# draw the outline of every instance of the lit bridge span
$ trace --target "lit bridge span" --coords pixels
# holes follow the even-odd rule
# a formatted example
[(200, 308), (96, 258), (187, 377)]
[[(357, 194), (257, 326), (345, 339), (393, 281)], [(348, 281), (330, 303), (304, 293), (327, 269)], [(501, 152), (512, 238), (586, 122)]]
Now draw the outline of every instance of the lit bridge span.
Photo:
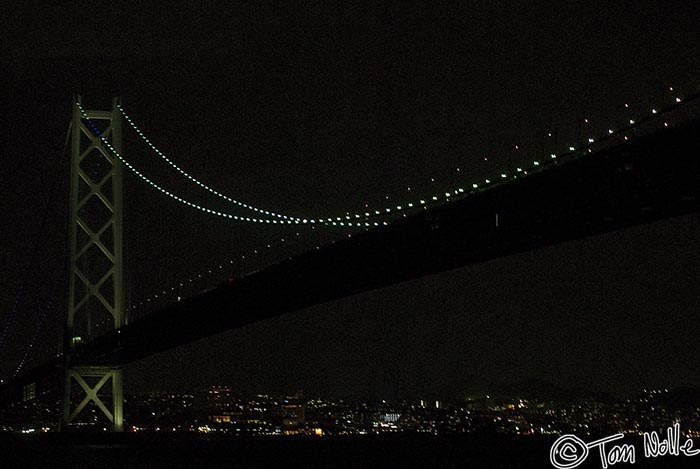
[[(78, 347), (75, 352), (80, 361), (109, 366), (120, 366), (181, 345), (257, 321), (370, 290), (528, 250), (698, 211), (700, 207), (700, 119), (588, 154), (520, 179), (509, 180), (486, 190), (425, 210), (272, 266), (258, 272), (173, 304)], [(62, 362), (57, 359), (21, 375), (3, 390), (5, 400), (21, 399), (22, 385), (35, 382), (38, 388), (60, 386)]]

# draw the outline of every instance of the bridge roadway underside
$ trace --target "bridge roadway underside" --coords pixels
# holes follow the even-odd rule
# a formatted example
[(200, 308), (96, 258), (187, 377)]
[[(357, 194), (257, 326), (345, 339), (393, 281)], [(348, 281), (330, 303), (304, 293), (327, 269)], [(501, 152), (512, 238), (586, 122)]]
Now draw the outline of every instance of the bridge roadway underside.
[[(362, 292), (540, 247), (697, 211), (700, 198), (700, 120), (598, 151), (568, 162), (559, 162), (539, 172), (428, 210), (423, 210), (390, 224), (296, 257), (210, 291), (171, 305), (125, 327), (101, 337), (80, 349), (81, 359), (94, 364), (125, 364), (186, 343), (250, 323)], [(29, 383), (43, 372), (38, 369), (22, 378)], [(49, 369), (56, 370), (56, 364), (46, 364)]]

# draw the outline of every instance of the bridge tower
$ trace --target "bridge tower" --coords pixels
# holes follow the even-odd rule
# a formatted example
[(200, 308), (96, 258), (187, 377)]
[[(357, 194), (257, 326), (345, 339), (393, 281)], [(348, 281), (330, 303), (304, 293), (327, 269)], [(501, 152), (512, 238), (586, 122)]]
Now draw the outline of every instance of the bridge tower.
[(64, 348), (65, 364), (64, 388), (60, 429), (65, 431), (79, 424), (111, 428), (115, 432), (123, 431), (122, 370), (118, 364), (97, 362), (81, 356), (80, 344), (124, 325), (124, 300), (122, 242), (122, 181), (121, 162), (104, 145), (101, 137), (108, 141), (117, 152), (121, 152), (121, 115), (117, 107), (120, 98), (114, 98), (110, 111), (82, 110), (80, 96), (75, 96), (72, 107), (69, 237), (70, 243), (69, 266), (69, 281)]

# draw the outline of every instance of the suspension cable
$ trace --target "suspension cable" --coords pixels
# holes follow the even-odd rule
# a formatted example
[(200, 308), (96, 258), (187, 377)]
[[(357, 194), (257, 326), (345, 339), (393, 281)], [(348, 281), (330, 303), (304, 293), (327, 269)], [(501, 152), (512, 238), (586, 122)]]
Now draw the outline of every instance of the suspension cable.
[[(7, 342), (6, 340), (9, 332), (15, 320), (17, 311), (24, 298), (24, 297), (32, 282), (30, 275), (34, 270), (34, 266), (36, 255), (40, 247), (41, 240), (46, 228), (50, 213), (51, 203), (54, 199), (55, 194), (61, 179), (55, 178), (54, 183), (50, 191), (49, 196), (44, 209), (40, 226), (34, 246), (29, 258), (30, 260), (23, 274), (21, 286), (13, 304), (7, 323), (6, 323), (0, 336), (0, 356), (2, 356), (2, 351)], [(57, 165), (60, 162), (65, 154), (68, 144), (73, 123), (69, 123), (64, 143), (58, 158), (53, 162)], [(35, 331), (41, 327), (38, 322)]]
[[(667, 113), (698, 98), (698, 92), (687, 95), (684, 99), (676, 97), (674, 103), (659, 109), (652, 109), (651, 113), (636, 120), (630, 118), (629, 123), (615, 129), (609, 129), (607, 133), (598, 138), (589, 138), (581, 145), (568, 147), (567, 151), (557, 153), (552, 153), (545, 158), (532, 161), (530, 167), (519, 167), (510, 174), (504, 172), (492, 178), (487, 178), (480, 182), (473, 182), (465, 187), (461, 187), (403, 204), (384, 208), (380, 210), (368, 211), (340, 217), (322, 218), (298, 218), (261, 209), (232, 198), (214, 189), (192, 176), (171, 160), (149, 140), (126, 112), (120, 104), (117, 107), (129, 124), (151, 149), (182, 175), (200, 187), (214, 195), (226, 201), (256, 212), (281, 219), (280, 223), (299, 224), (309, 223), (345, 226), (340, 221), (364, 220), (379, 216), (389, 216), (398, 212), (402, 212), (446, 201), (501, 184), (509, 179), (523, 177), (534, 171), (542, 170), (543, 166), (555, 160), (573, 156), (590, 150), (595, 143), (599, 143), (630, 130), (652, 119)], [(347, 226), (379, 226), (378, 222), (371, 225), (347, 223)], [(262, 220), (250, 219), (246, 217), (244, 221), (257, 221), (270, 223), (270, 220)], [(227, 214), (219, 214), (225, 218)]]
[(349, 226), (364, 227), (379, 226), (380, 222), (353, 222), (333, 221), (323, 222), (311, 219), (289, 219), (285, 220), (281, 219), (258, 218), (252, 217), (245, 217), (208, 208), (192, 202), (180, 197), (157, 184), (150, 179), (137, 169), (120, 154), (109, 142), (94, 124), (80, 104), (76, 103), (83, 116), (87, 121), (92, 130), (96, 133), (102, 142), (127, 168), (144, 181), (162, 193), (175, 200), (185, 205), (200, 211), (223, 218), (244, 222), (267, 224), (279, 224), (296, 225), (320, 223), (327, 224), (334, 226)]

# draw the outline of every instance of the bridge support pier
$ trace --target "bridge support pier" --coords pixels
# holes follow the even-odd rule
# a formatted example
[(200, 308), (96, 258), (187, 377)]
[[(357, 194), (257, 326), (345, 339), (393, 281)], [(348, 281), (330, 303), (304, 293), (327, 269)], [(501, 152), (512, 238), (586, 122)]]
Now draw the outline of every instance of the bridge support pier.
[(114, 98), (111, 111), (83, 110), (79, 96), (75, 96), (73, 102), (69, 233), (70, 245), (69, 268), (69, 285), (64, 346), (65, 374), (60, 430), (65, 431), (78, 425), (102, 429), (108, 421), (112, 431), (123, 431), (122, 369), (115, 363), (96, 363), (93, 359), (81, 356), (81, 344), (124, 325), (122, 241), (122, 177), (120, 160), (104, 145), (103, 138), (117, 151), (121, 153), (121, 115), (118, 108), (119, 98)]
[[(63, 407), (62, 423), (67, 426), (78, 417), (88, 404), (93, 403), (112, 425), (112, 430), (118, 432), (123, 431), (123, 415), (122, 370), (118, 368), (106, 367), (74, 367), (67, 370), (66, 377), (64, 401), (67, 405)], [(73, 395), (73, 384), (78, 384), (85, 396), (73, 409), (71, 404)], [(109, 382), (111, 386), (111, 392), (104, 393), (106, 397), (99, 394)]]

